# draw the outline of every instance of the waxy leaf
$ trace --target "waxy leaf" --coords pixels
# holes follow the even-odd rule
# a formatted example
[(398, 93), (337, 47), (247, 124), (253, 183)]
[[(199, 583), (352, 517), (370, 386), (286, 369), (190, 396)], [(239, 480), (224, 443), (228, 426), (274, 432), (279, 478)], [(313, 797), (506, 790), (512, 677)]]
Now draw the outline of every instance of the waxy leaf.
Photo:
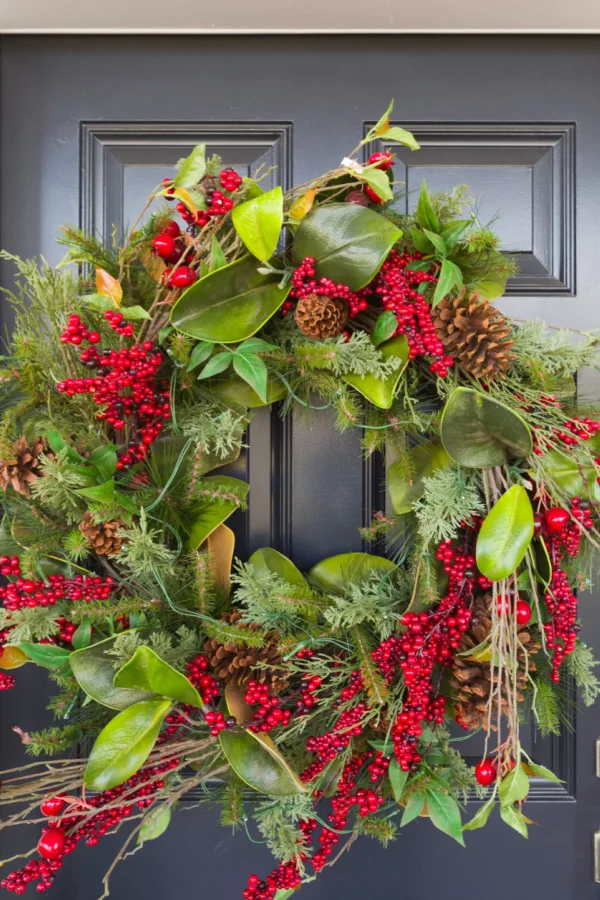
[(97, 294), (109, 298), (113, 307), (120, 307), (121, 302), (123, 295), (123, 290), (118, 280), (111, 275), (104, 269), (98, 267), (96, 270), (96, 288)]
[(398, 321), (392, 310), (386, 310), (379, 316), (371, 333), (371, 340), (374, 345), (378, 346), (391, 338), (398, 327)]
[(389, 178), (386, 172), (376, 167), (366, 167), (360, 175), (360, 179), (368, 184), (375, 192), (382, 201), (388, 201), (393, 199), (393, 193)]
[(217, 237), (213, 236), (211, 244), (210, 262), (209, 269), (211, 273), (227, 265), (227, 261)]
[(524, 837), (527, 838), (528, 834), (527, 824), (525, 818), (520, 811), (513, 806), (500, 806), (500, 816), (504, 822)]
[(499, 466), (507, 463), (511, 458), (528, 457), (532, 451), (531, 433), (524, 419), (504, 404), (492, 399), (473, 389), (460, 387), (453, 391), (443, 411), (441, 423), (441, 439), (449, 455), (460, 465), (478, 468)]
[(464, 847), (464, 840), (462, 832), (462, 827), (460, 811), (457, 801), (448, 794), (437, 790), (427, 789), (426, 794), (426, 798), (429, 816), (434, 826), (446, 834), (453, 838)]
[(392, 405), (397, 387), (408, 363), (409, 357), (409, 346), (405, 335), (400, 335), (380, 345), (379, 349), (384, 360), (397, 357), (401, 362), (400, 366), (385, 378), (378, 378), (371, 374), (362, 376), (353, 374), (343, 376), (343, 380), (364, 396), (367, 400), (377, 407), (383, 409), (389, 409)]
[(388, 770), (388, 774), (395, 801), (400, 802), (408, 777), (408, 771), (403, 771), (394, 757), (390, 762)]
[(206, 275), (185, 291), (174, 304), (171, 314), (171, 324), (181, 332), (195, 338), (216, 343), (239, 343), (259, 331), (281, 306), (291, 289), (291, 283), (284, 288), (279, 286), (279, 275), (259, 273), (255, 258), (248, 256)]
[(142, 767), (152, 750), (159, 734), (162, 722), (174, 704), (169, 700), (159, 699), (150, 699), (135, 704), (121, 711), (102, 729), (91, 750), (84, 776), (84, 783), (87, 788), (94, 791), (104, 791), (123, 783)]
[(446, 450), (439, 440), (435, 439), (418, 445), (411, 449), (409, 453), (413, 468), (413, 474), (409, 477), (400, 460), (395, 462), (387, 469), (387, 486), (395, 513), (399, 515), (409, 512), (414, 504), (422, 495), (425, 489), (424, 480), (449, 464), (451, 460)]
[(534, 527), (534, 516), (532, 506), (526, 491), (521, 485), (513, 485), (500, 498), (489, 512), (482, 525), (477, 538), (476, 549), (476, 557), (478, 569), (487, 578), (495, 582), (505, 579), (517, 569), (524, 557), (533, 537)]
[(226, 524), (220, 524), (207, 538), (207, 548), (209, 553), (211, 574), (213, 583), (221, 589), (225, 594), (229, 594), (231, 583), (231, 572), (235, 543), (235, 534)]
[(438, 282), (435, 289), (432, 304), (433, 307), (437, 306), (453, 289), (462, 287), (463, 282), (463, 276), (460, 268), (455, 263), (445, 258), (442, 263), (438, 278)]
[(299, 221), (305, 217), (311, 210), (317, 195), (317, 189), (310, 189), (291, 205), (288, 214), (291, 219)]
[(424, 792), (420, 790), (417, 790), (408, 797), (400, 825), (403, 828), (416, 818), (422, 815), (428, 815), (424, 813), (425, 805), (425, 796)]
[(206, 341), (201, 341), (195, 345), (191, 353), (186, 369), (186, 371), (191, 371), (196, 368), (208, 359), (211, 355), (214, 349), (214, 344)]
[(485, 826), (490, 815), (495, 805), (495, 793), (489, 800), (478, 809), (472, 819), (463, 825), (463, 831), (476, 830)]
[(356, 552), (337, 555), (323, 560), (315, 565), (309, 572), (309, 576), (321, 586), (327, 590), (336, 592), (343, 589), (349, 583), (359, 582), (373, 572), (379, 573), (382, 577), (396, 568), (395, 564), (386, 558), (366, 553)]
[(212, 377), (223, 372), (228, 369), (233, 359), (233, 351), (223, 351), (216, 354), (209, 359), (207, 363), (198, 376), (199, 380)]
[[(194, 551), (207, 539), (209, 535), (233, 513), (240, 507), (234, 499), (228, 500), (211, 501), (210, 494), (206, 502), (198, 504), (192, 508), (190, 516), (191, 520), (187, 540), (185, 545), (187, 550)], [(241, 480), (227, 476), (209, 476), (203, 480), (204, 487), (210, 491), (211, 484), (215, 484), (215, 491), (222, 496), (223, 490), (229, 489), (234, 496), (244, 500), (249, 490), (249, 485)]]
[(174, 700), (180, 703), (198, 707), (202, 707), (202, 700), (197, 690), (186, 677), (160, 658), (150, 647), (142, 646), (137, 648), (132, 658), (119, 669), (114, 676), (113, 683), (114, 687), (144, 691)]
[(268, 371), (265, 363), (258, 355), (254, 354), (240, 355), (242, 354), (236, 354), (233, 359), (233, 367), (238, 376), (246, 381), (264, 403), (267, 404), (268, 400), (268, 391), (267, 387), (268, 379)]
[(154, 840), (161, 836), (167, 829), (170, 823), (172, 815), (172, 807), (165, 804), (157, 806), (153, 806), (144, 818), (138, 834), (138, 844), (142, 844), (147, 841)]
[(596, 502), (600, 502), (600, 485), (597, 481), (598, 473), (595, 466), (587, 460), (583, 461), (575, 453), (568, 455), (558, 450), (552, 450), (544, 455), (544, 462), (548, 469), (549, 476), (564, 493), (570, 498), (583, 496)]
[(80, 624), (75, 631), (72, 638), (72, 643), (74, 650), (78, 650), (86, 648), (91, 645), (92, 629), (90, 620), (86, 620)]
[(290, 584), (305, 587), (307, 583), (304, 577), (298, 568), (285, 556), (273, 548), (267, 547), (255, 551), (249, 558), (248, 563), (252, 565), (259, 570), (272, 572)]
[(275, 376), (269, 376), (267, 383), (267, 404), (263, 401), (247, 382), (235, 375), (231, 374), (224, 378), (218, 378), (211, 382), (210, 388), (213, 393), (228, 403), (245, 408), (257, 408), (274, 403), (284, 398), (287, 392), (285, 386), (281, 380)]
[(395, 225), (373, 210), (349, 203), (332, 203), (315, 208), (304, 218), (295, 235), (292, 250), (293, 262), (296, 267), (306, 256), (315, 257), (318, 276), (332, 279), (335, 283), (344, 283), (354, 292), (365, 286), (376, 275), (392, 247), (403, 234)]
[(411, 132), (398, 126), (392, 126), (377, 133), (377, 136), (384, 142), (390, 141), (401, 144), (414, 151), (420, 149), (420, 145)]
[(187, 188), (192, 187), (200, 181), (206, 172), (206, 147), (203, 143), (195, 146), (189, 156), (181, 161), (178, 168), (178, 172), (174, 181), (175, 188)]
[(565, 783), (549, 769), (543, 766), (536, 764), (529, 760), (527, 764), (527, 767), (534, 776), (540, 777), (555, 783)]
[(499, 784), (498, 793), (502, 806), (511, 806), (515, 803), (524, 800), (529, 791), (529, 780), (524, 768), (520, 765), (515, 765), (502, 779)]
[(115, 687), (113, 683), (115, 675), (115, 657), (107, 652), (114, 648), (116, 635), (82, 649), (72, 652), (69, 657), (69, 662), (74, 675), (79, 685), (87, 695), (100, 704), (113, 709), (123, 709), (153, 696), (153, 693), (146, 690), (136, 690)]
[[(544, 539), (540, 536), (535, 542), (534, 559), (535, 570), (538, 577), (544, 586), (544, 590), (547, 590), (552, 579), (553, 569), (551, 559)], [(529, 580), (526, 584), (528, 590), (531, 586)]]
[(233, 207), (231, 215), (234, 226), (240, 238), (250, 253), (262, 262), (269, 260), (277, 247), (283, 223), (283, 189), (279, 186), (269, 191)]
[(8, 670), (20, 667), (28, 662), (29, 658), (25, 651), (14, 645), (4, 645), (0, 650), (0, 670)]
[(420, 226), (424, 229), (438, 233), (439, 227), (439, 221), (433, 207), (425, 179), (423, 179), (416, 211), (416, 217)]
[(57, 669), (68, 665), (69, 661), (70, 651), (52, 644), (43, 644), (23, 641), (13, 645), (23, 652), (29, 660), (43, 667), (50, 669)]

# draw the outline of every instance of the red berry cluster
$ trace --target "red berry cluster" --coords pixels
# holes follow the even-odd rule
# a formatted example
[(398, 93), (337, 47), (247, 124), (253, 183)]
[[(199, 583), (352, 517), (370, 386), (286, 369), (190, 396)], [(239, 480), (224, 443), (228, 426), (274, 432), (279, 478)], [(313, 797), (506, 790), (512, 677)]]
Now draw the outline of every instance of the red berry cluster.
[(101, 337), (99, 333), (94, 331), (90, 332), (81, 320), (80, 316), (76, 314), (71, 314), (69, 318), (67, 327), (60, 337), (61, 343), (66, 344), (79, 345), (85, 340), (92, 344), (96, 344), (100, 341)]
[(246, 702), (251, 706), (258, 706), (253, 712), (253, 723), (248, 728), (255, 733), (267, 733), (279, 726), (285, 727), (289, 724), (292, 710), (280, 708), (280, 701), (278, 697), (271, 697), (268, 685), (252, 680), (248, 684), (245, 696)]
[(231, 193), (235, 192), (243, 183), (243, 178), (233, 169), (223, 169), (219, 175), (220, 184), (223, 189)]
[[(150, 446), (162, 431), (164, 422), (170, 418), (169, 388), (168, 383), (157, 379), (157, 371), (162, 363), (162, 355), (149, 340), (141, 344), (119, 350), (98, 350), (92, 346), (81, 352), (80, 360), (87, 368), (96, 370), (96, 377), (78, 378), (69, 378), (57, 385), (58, 391), (71, 397), (80, 394), (90, 394), (96, 404), (106, 408), (97, 414), (97, 419), (105, 421), (118, 431), (128, 428), (130, 438), (128, 447), (119, 457), (117, 468), (124, 469), (145, 458)], [(110, 313), (113, 322), (121, 314)]]
[[(307, 672), (303, 677), (303, 682), (300, 695), (296, 703), (296, 707), (298, 714), (305, 714), (318, 703), (318, 697), (314, 696), (322, 684), (322, 679), (318, 676), (312, 676)], [(315, 651), (304, 649), (295, 654), (299, 658), (309, 658), (313, 656)]]
[[(107, 310), (104, 314), (104, 318), (107, 322), (110, 328), (122, 337), (132, 337), (134, 334), (134, 327), (132, 323), (128, 322), (123, 326), (124, 316), (122, 312)], [(84, 356), (85, 350), (79, 359), (86, 364), (89, 360), (97, 358), (97, 354), (93, 354), (89, 352)]]
[(409, 358), (413, 360), (419, 356), (427, 357), (433, 360), (430, 365), (430, 370), (442, 378), (447, 376), (449, 368), (453, 365), (453, 359), (445, 354), (444, 347), (438, 337), (433, 323), (430, 306), (419, 289), (422, 283), (432, 283), (437, 280), (434, 275), (406, 268), (411, 261), (421, 259), (421, 253), (400, 253), (396, 250), (392, 250), (374, 280), (360, 294), (365, 298), (381, 302), (384, 308), (393, 312), (398, 320), (398, 328), (395, 334), (406, 334), (409, 346)]
[[(361, 311), (367, 308), (368, 304), (367, 300), (351, 290), (346, 285), (336, 284), (329, 279), (323, 277), (316, 279), (315, 259), (307, 256), (294, 271), (292, 278), (292, 287), (289, 297), (298, 300), (312, 294), (340, 299), (347, 302), (349, 318), (353, 318)], [(282, 306), (282, 315), (287, 315), (294, 307), (293, 300), (287, 299)]]
[(385, 755), (380, 751), (377, 750), (372, 761), (367, 768), (370, 774), (370, 780), (373, 782), (377, 782), (387, 774), (389, 767), (391, 757)]
[(231, 722), (229, 720), (225, 720), (223, 713), (213, 710), (209, 710), (204, 715), (205, 720), (210, 729), (210, 734), (215, 737), (222, 731), (229, 727), (235, 727), (236, 722), (234, 718)]
[(0, 573), (6, 577), (18, 577), (21, 573), (19, 557), (13, 556), (15, 557), (2, 556), (0, 559)]
[(16, 684), (16, 679), (11, 675), (0, 671), (0, 691), (4, 691), (12, 689)]
[(160, 233), (155, 236), (152, 242), (152, 252), (157, 256), (161, 258), (168, 264), (173, 264), (181, 260), (187, 250), (185, 242), (181, 236), (179, 225), (173, 221), (169, 221), (163, 228)]
[(61, 601), (82, 601), (86, 602), (108, 599), (118, 586), (112, 577), (103, 578), (99, 576), (86, 576), (78, 575), (72, 578), (68, 578), (63, 575), (49, 575), (47, 581), (18, 578), (16, 582), (0, 587), (0, 599), (7, 610), (15, 610), (26, 607), (31, 608), (52, 606)]
[(360, 735), (363, 729), (363, 720), (370, 707), (365, 702), (361, 701), (351, 708), (342, 712), (333, 728), (321, 736), (310, 736), (307, 742), (306, 749), (317, 758), (299, 775), (303, 781), (309, 782), (316, 778), (337, 755), (345, 750), (349, 745), (352, 738)]
[(287, 862), (281, 862), (277, 868), (263, 881), (255, 874), (250, 875), (248, 879), (248, 886), (242, 893), (244, 900), (272, 900), (277, 892), (293, 890), (300, 886), (302, 880), (296, 861), (292, 860)]
[(218, 683), (214, 677), (208, 673), (208, 662), (205, 656), (199, 654), (187, 663), (186, 669), (188, 679), (197, 689), (201, 696), (203, 702), (209, 704), (219, 695), (220, 691)]

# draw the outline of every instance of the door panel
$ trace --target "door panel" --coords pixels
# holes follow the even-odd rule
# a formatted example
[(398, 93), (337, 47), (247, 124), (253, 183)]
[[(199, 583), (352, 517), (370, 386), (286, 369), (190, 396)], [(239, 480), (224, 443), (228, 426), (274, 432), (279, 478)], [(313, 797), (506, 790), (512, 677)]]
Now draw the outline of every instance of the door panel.
[[(511, 315), (586, 329), (599, 326), (596, 229), (600, 197), (599, 38), (433, 37), (429, 36), (143, 38), (59, 37), (3, 37), (0, 42), (1, 111), (0, 116), (0, 246), (28, 257), (41, 253), (56, 263), (62, 251), (54, 242), (58, 223), (77, 221), (106, 235), (131, 223), (152, 186), (200, 139), (240, 171), (254, 174), (259, 164), (271, 168), (269, 184), (301, 183), (338, 162), (395, 95), (395, 120), (413, 130), (424, 148), (416, 154), (400, 148), (396, 174), (406, 182), (405, 204), (411, 208), (422, 176), (436, 190), (467, 182), (478, 199), (481, 222), (497, 218), (504, 248), (516, 255), (520, 268), (500, 306)], [(486, 899), (599, 900), (600, 890), (592, 881), (592, 834), (600, 825), (600, 789), (594, 774), (594, 742), (600, 729), (597, 711), (576, 711), (575, 730), (544, 742), (533, 731), (527, 739), (536, 756), (565, 779), (564, 786), (535, 782), (528, 814), (540, 824), (526, 843), (495, 819), (485, 830), (470, 834), (464, 851), (423, 820), (413, 823), (386, 852), (366, 838), (301, 894), (309, 900), (369, 895), (374, 900), (425, 900), (485, 895)], [(300, 568), (340, 551), (362, 549), (358, 529), (385, 505), (383, 459), (362, 462), (358, 432), (336, 433), (328, 410), (282, 421), (276, 411), (261, 410), (250, 427), (247, 449), (234, 466), (235, 474), (251, 482), (250, 509), (235, 522), (240, 557), (267, 543), (291, 555)], [(119, 866), (110, 895), (118, 899), (139, 895), (151, 898), (239, 897), (248, 872), (270, 870), (266, 848), (219, 828), (215, 811), (189, 803), (160, 842)], [(17, 765), (23, 754), (9, 726), (35, 727), (44, 709), (44, 676), (27, 668), (0, 705), (3, 765)], [(112, 838), (95, 848), (80, 847), (68, 861), (53, 892), (65, 900), (91, 900), (118, 844)], [(591, 598), (583, 597), (584, 639), (600, 651), (600, 612)], [(18, 837), (2, 838), (2, 856), (12, 853)], [(10, 316), (2, 307), (2, 327), (10, 327)], [(0, 276), (9, 284), (8, 266), (2, 265)]]

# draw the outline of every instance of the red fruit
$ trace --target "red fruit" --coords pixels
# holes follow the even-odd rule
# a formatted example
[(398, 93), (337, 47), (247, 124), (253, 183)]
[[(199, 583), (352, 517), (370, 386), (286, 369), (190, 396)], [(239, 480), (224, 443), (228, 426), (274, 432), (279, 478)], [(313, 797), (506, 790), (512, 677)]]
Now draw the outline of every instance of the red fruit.
[(179, 226), (176, 222), (171, 220), (163, 227), (162, 232), (163, 234), (167, 234), (173, 237), (173, 238), (177, 238), (180, 234), (180, 230)]
[(544, 528), (545, 522), (544, 516), (540, 513), (534, 513), (534, 537), (539, 537), (542, 532)]
[(181, 266), (173, 270), (173, 271), (169, 278), (169, 284), (176, 288), (183, 289), (192, 285), (197, 279), (197, 274), (189, 267)]
[(376, 204), (380, 204), (384, 202), (382, 198), (368, 185), (365, 186), (365, 191), (371, 202)]
[(488, 786), (494, 783), (497, 778), (497, 770), (494, 762), (490, 757), (486, 757), (477, 764), (475, 768), (475, 777), (479, 785)]
[(559, 507), (553, 507), (545, 512), (545, 523), (547, 528), (551, 531), (557, 533), (561, 532), (570, 519), (569, 511)]
[(44, 800), (41, 804), (40, 807), (42, 814), (48, 817), (55, 817), (60, 815), (66, 807), (67, 804), (63, 797), (59, 796), (55, 796)]
[(65, 844), (65, 834), (63, 830), (59, 828), (49, 828), (44, 831), (38, 842), (37, 847), (38, 853), (46, 859), (53, 860), (58, 858), (62, 854)]
[(346, 202), (351, 203), (362, 206), (368, 206), (368, 199), (365, 194), (362, 190), (354, 190), (349, 193), (346, 197)]
[(373, 164), (378, 163), (377, 168), (385, 171), (389, 169), (394, 163), (392, 154), (387, 152), (375, 152), (368, 158), (368, 164)]
[(517, 624), (522, 625), (526, 625), (530, 621), (532, 614), (531, 608), (527, 602), (523, 600), (518, 600), (516, 606), (516, 616)]
[(498, 615), (505, 615), (509, 613), (511, 608), (510, 601), (508, 597), (504, 595), (498, 595), (496, 599), (496, 610)]
[(173, 254), (176, 248), (176, 243), (174, 238), (172, 235), (165, 233), (161, 233), (153, 239), (152, 244), (153, 252), (157, 255), (163, 258), (167, 258)]

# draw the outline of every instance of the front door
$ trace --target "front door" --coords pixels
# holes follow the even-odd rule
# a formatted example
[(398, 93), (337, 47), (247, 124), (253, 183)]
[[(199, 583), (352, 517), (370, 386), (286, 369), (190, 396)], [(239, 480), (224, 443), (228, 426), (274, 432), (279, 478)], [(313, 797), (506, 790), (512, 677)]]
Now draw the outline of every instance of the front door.
[[(79, 223), (107, 235), (131, 221), (151, 189), (194, 144), (202, 141), (240, 171), (253, 172), (261, 163), (271, 167), (273, 184), (300, 183), (339, 163), (394, 96), (396, 121), (412, 130), (423, 147), (417, 154), (400, 149), (398, 167), (410, 196), (424, 175), (433, 191), (467, 183), (479, 201), (480, 220), (492, 221), (521, 268), (500, 306), (505, 313), (585, 330), (600, 326), (598, 255), (600, 192), (600, 37), (309, 36), (261, 37), (7, 37), (0, 39), (1, 246), (22, 256), (44, 255), (51, 263), (60, 260), (62, 250), (54, 242), (60, 222)], [(593, 837), (600, 824), (600, 785), (594, 769), (595, 740), (600, 736), (600, 714), (594, 709), (574, 714), (574, 730), (544, 742), (526, 725), (528, 745), (565, 780), (563, 785), (535, 782), (527, 811), (539, 824), (526, 842), (494, 818), (486, 829), (469, 834), (465, 851), (422, 819), (410, 825), (386, 851), (365, 837), (339, 863), (301, 891), (307, 899), (433, 900), (483, 896), (488, 900), (599, 900), (600, 886), (594, 883)], [(337, 434), (327, 411), (282, 422), (275, 411), (261, 410), (251, 426), (247, 450), (232, 473), (250, 481), (250, 509), (236, 523), (240, 558), (267, 543), (289, 555), (301, 569), (338, 552), (362, 549), (359, 530), (385, 502), (381, 463), (362, 464), (358, 433)], [(222, 829), (206, 798), (198, 797), (179, 813), (165, 836), (120, 866), (110, 888), (115, 900), (138, 896), (158, 900), (234, 899), (240, 896), (249, 872), (271, 870), (265, 847)], [(1, 703), (2, 768), (22, 762), (22, 750), (9, 727), (38, 727), (44, 704), (44, 675), (25, 666), (15, 688)], [(92, 900), (118, 846), (108, 839), (96, 848), (82, 848), (68, 860), (54, 891), (63, 900)], [(600, 653), (600, 612), (592, 596), (583, 599), (584, 639)], [(28, 844), (22, 834), (3, 839), (3, 858)], [(584, 375), (582, 389), (595, 387)]]

